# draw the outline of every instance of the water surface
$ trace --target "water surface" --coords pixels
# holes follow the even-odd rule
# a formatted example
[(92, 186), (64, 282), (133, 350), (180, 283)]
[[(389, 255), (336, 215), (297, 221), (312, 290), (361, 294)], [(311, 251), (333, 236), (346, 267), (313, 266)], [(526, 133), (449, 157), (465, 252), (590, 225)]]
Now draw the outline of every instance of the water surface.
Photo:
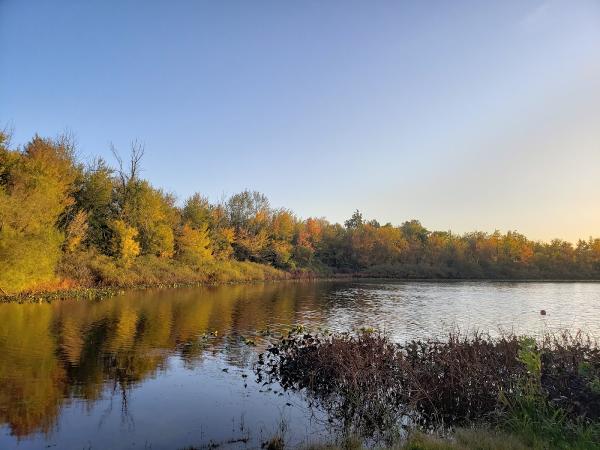
[(323, 281), (315, 282), (292, 282), (224, 287), (134, 291), (101, 301), (63, 301), (50, 304), (0, 304), (0, 448), (117, 449), (145, 448), (174, 449), (190, 446), (204, 447), (255, 448), (283, 428), (289, 445), (311, 442), (315, 435), (329, 432), (325, 416), (307, 408), (301, 396), (257, 384), (251, 369), (255, 356), (269, 344), (264, 330), (280, 331), (301, 323), (312, 329), (345, 331), (369, 325), (385, 331), (397, 340), (445, 336), (451, 330), (539, 334), (547, 331), (581, 329), (600, 337), (600, 283), (544, 283)]

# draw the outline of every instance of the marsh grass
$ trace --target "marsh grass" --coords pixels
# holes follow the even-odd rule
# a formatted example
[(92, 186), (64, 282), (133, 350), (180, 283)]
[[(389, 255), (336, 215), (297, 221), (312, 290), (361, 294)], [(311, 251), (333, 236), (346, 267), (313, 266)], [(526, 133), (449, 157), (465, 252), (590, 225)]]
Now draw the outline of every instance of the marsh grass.
[[(527, 450), (532, 448), (515, 435), (500, 431), (482, 428), (474, 429), (457, 429), (449, 436), (442, 437), (420, 432), (413, 432), (405, 439), (387, 447), (374, 447), (379, 449), (402, 450)], [(340, 439), (336, 443), (313, 444), (305, 448), (309, 450), (361, 450), (365, 448), (363, 440), (354, 436)], [(541, 450), (548, 447), (537, 447)]]

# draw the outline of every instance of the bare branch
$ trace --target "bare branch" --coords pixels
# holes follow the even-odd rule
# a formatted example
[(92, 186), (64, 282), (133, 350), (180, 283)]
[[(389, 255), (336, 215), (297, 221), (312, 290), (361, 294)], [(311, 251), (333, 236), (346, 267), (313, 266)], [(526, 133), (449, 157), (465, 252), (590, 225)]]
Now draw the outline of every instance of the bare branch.
[(126, 186), (127, 182), (127, 176), (125, 173), (123, 166), (123, 161), (121, 157), (113, 143), (111, 141), (110, 146), (111, 152), (116, 160), (118, 165), (118, 170), (117, 170), (121, 183), (123, 187)]
[(59, 146), (65, 149), (67, 153), (72, 159), (76, 159), (78, 155), (77, 152), (77, 139), (75, 134), (71, 129), (66, 128), (63, 132), (54, 139), (54, 142)]
[(145, 151), (145, 147), (143, 143), (136, 140), (131, 143), (130, 163), (130, 167), (129, 180), (135, 180), (138, 176), (141, 169), (141, 161), (144, 155)]

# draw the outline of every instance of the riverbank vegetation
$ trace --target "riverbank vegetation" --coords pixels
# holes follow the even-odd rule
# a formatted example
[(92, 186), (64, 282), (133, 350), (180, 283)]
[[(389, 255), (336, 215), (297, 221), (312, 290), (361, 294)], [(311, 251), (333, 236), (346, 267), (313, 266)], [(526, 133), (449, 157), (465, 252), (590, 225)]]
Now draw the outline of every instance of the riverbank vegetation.
[[(500, 431), (485, 428), (481, 429), (458, 429), (443, 437), (418, 432), (412, 434), (405, 439), (388, 447), (376, 447), (382, 450), (386, 448), (397, 450), (529, 450), (533, 448), (527, 445), (516, 435)], [(342, 438), (339, 442), (312, 445), (307, 447), (307, 450), (361, 450), (367, 448), (361, 439), (354, 437)], [(278, 448), (273, 450), (283, 450), (285, 445)], [(543, 450), (549, 450), (550, 446), (545, 446)]]
[[(596, 342), (585, 336), (564, 334), (536, 340), (512, 335), (496, 339), (476, 334), (468, 337), (452, 336), (447, 340), (412, 341), (397, 345), (381, 334), (366, 329), (356, 334), (316, 335), (298, 329), (277, 342), (260, 357), (256, 370), (259, 381), (276, 382), (285, 388), (303, 392), (315, 407), (325, 410), (333, 426), (337, 427), (341, 436), (357, 436), (374, 444), (392, 446), (404, 441), (407, 435), (413, 437), (406, 448), (491, 448), (590, 449), (600, 447), (600, 350)], [(459, 439), (447, 440), (457, 426), (513, 435), (516, 447), (461, 445)], [(439, 433), (446, 436), (446, 441), (415, 435), (416, 431), (430, 434)], [(480, 435), (489, 437), (490, 433), (481, 430)]]
[(316, 218), (300, 219), (286, 208), (273, 208), (265, 196), (257, 192), (245, 191), (217, 203), (211, 203), (199, 193), (181, 202), (172, 194), (154, 187), (140, 176), (144, 146), (134, 143), (125, 162), (115, 150), (116, 168), (99, 158), (86, 165), (79, 161), (73, 141), (67, 137), (48, 139), (36, 136), (22, 148), (11, 148), (7, 134), (0, 133), (0, 293), (7, 294), (76, 288), (258, 280), (312, 275), (352, 274), (366, 276), (405, 278), (578, 279), (600, 279), (600, 239), (580, 240), (575, 246), (565, 241), (535, 242), (516, 232), (494, 233), (475, 232), (459, 235), (449, 232), (428, 230), (414, 219), (397, 226), (365, 220), (357, 210), (343, 225)]

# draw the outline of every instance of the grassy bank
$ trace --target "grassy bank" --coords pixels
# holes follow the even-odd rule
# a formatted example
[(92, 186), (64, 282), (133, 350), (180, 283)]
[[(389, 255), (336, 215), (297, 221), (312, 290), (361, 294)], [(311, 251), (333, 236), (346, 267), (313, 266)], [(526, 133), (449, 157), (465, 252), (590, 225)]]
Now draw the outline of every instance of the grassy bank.
[[(396, 450), (509, 450), (546, 449), (552, 448), (548, 443), (539, 442), (533, 446), (520, 436), (502, 431), (482, 428), (475, 429), (458, 429), (443, 437), (425, 434), (420, 432), (413, 433), (404, 440), (388, 447), (377, 447), (381, 448), (388, 448)], [(319, 444), (308, 446), (306, 450), (361, 450), (366, 448), (360, 438), (345, 438), (338, 442)], [(272, 450), (281, 450), (286, 447), (284, 442), (279, 441), (279, 447), (272, 445)]]
[(196, 283), (206, 283), (215, 284), (219, 283), (282, 279), (290, 278), (291, 274), (267, 265), (254, 263), (246, 261), (224, 260), (212, 260), (196, 265), (182, 263), (178, 261), (149, 255), (139, 257), (126, 264), (107, 256), (93, 252), (73, 254), (62, 260), (59, 271), (63, 279), (67, 279), (79, 286), (88, 287), (114, 287), (125, 288), (145, 286), (174, 285)]
[[(522, 448), (547, 449), (600, 449), (600, 350), (594, 339), (581, 335), (547, 336), (540, 340), (525, 337), (507, 336), (497, 339), (480, 335), (452, 336), (446, 341), (412, 341), (402, 345), (391, 342), (386, 336), (367, 330), (356, 334), (312, 335), (300, 329), (278, 341), (260, 359), (256, 370), (259, 381), (276, 382), (288, 389), (303, 392), (312, 405), (325, 411), (340, 436), (358, 436), (360, 441), (380, 446), (415, 449)], [(474, 431), (455, 431), (462, 428), (478, 428), (477, 437), (472, 438)], [(436, 433), (444, 438), (432, 438)]]
[(224, 260), (215, 260), (196, 266), (181, 263), (177, 261), (153, 256), (139, 257), (126, 266), (113, 258), (94, 252), (72, 254), (62, 260), (55, 280), (36, 286), (36, 289), (10, 295), (6, 294), (0, 295), (0, 301), (36, 302), (67, 298), (79, 298), (84, 299), (110, 296), (130, 288), (169, 287), (204, 285), (213, 285), (303, 278), (313, 276), (308, 272), (289, 272), (277, 269), (271, 266), (246, 261)]

